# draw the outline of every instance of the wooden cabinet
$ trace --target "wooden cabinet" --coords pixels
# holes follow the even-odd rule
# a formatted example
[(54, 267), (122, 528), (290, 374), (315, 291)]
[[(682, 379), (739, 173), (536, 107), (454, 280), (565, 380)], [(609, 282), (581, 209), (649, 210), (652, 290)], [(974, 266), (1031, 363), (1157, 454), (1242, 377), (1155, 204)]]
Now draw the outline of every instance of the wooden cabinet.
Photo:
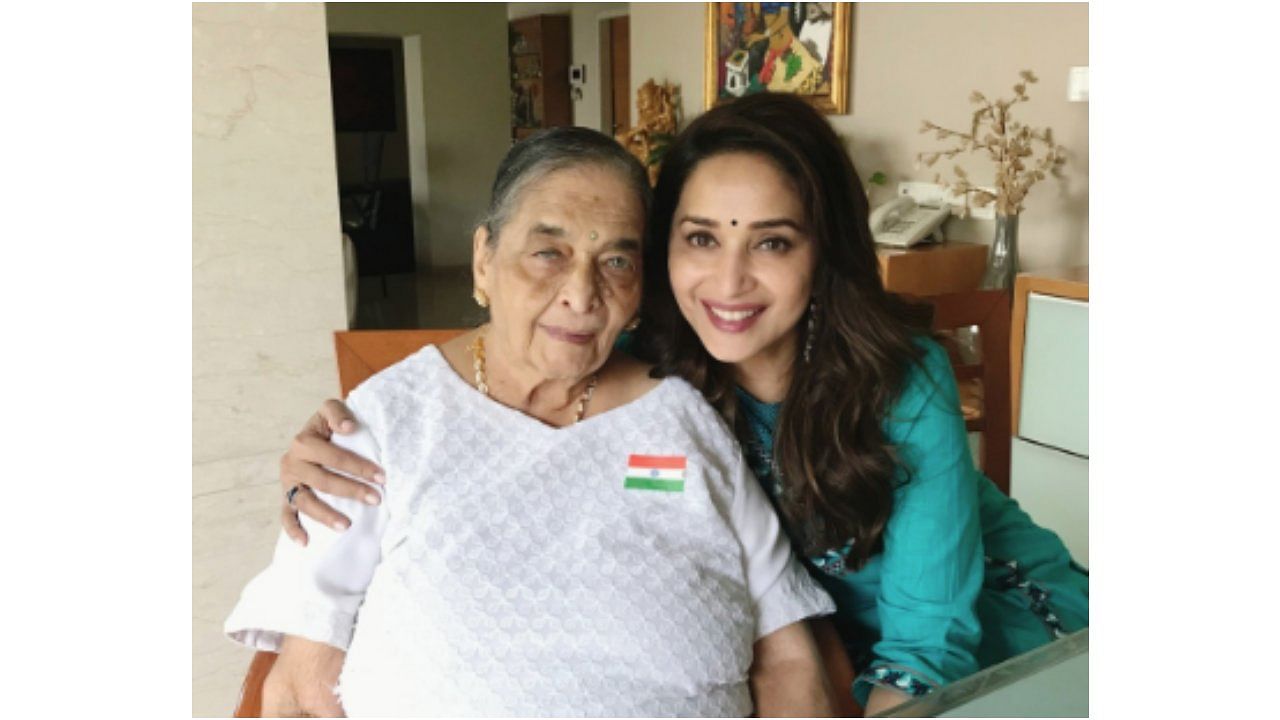
[(509, 23), (509, 61), (512, 93), (511, 106), (512, 140), (519, 140), (540, 129), (572, 124), (572, 110), (568, 72), (570, 61), (570, 19), (568, 15), (540, 15), (514, 20)]
[(1036, 522), (1058, 533), (1077, 562), (1088, 566), (1088, 290), (1087, 267), (1061, 271), (1022, 274), (1015, 280), (1011, 351), (1013, 428), (1014, 436), (1011, 477), (1011, 494)]
[(979, 288), (987, 259), (988, 249), (986, 245), (961, 242), (948, 242), (939, 244), (927, 244), (905, 249), (882, 246), (876, 248), (883, 283), (887, 291), (920, 297), (975, 290)]

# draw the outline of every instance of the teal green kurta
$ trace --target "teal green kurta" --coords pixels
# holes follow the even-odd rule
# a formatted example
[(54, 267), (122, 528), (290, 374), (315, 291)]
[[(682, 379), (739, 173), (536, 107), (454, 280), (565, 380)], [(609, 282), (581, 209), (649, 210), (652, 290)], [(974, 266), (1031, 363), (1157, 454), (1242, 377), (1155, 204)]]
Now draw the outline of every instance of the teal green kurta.
[[(884, 537), (884, 549), (856, 573), (843, 565), (848, 546), (808, 560), (811, 568), (838, 605), (836, 625), (862, 675), (854, 687), (855, 696), (864, 704), (872, 685), (887, 685), (917, 695), (1049, 642), (1057, 633), (1078, 631), (1088, 624), (1088, 576), (1073, 563), (1057, 535), (1034, 524), (1027, 514), (974, 467), (953, 374), (944, 350), (935, 342), (921, 338), (924, 356), (907, 378), (903, 390), (884, 423), (885, 434), (898, 453), (898, 487)], [(775, 500), (781, 488), (772, 473), (772, 446), (779, 405), (761, 403), (740, 389), (737, 393), (755, 436), (746, 449), (755, 473)]]

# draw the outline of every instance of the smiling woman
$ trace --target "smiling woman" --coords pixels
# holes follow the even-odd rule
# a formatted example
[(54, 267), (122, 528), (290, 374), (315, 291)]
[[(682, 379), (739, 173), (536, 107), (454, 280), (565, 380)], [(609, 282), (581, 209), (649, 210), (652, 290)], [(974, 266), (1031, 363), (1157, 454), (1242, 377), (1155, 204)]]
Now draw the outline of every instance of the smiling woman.
[[(715, 156), (699, 164), (689, 177), (675, 211), (668, 263), (670, 280), (676, 301), (712, 356), (725, 363), (756, 363), (771, 367), (789, 367), (798, 349), (789, 333), (809, 308), (816, 253), (807, 229), (804, 209), (788, 178), (767, 155), (742, 153)], [(777, 373), (756, 373), (779, 377)]]
[(865, 192), (838, 136), (817, 111), (794, 96), (759, 94), (716, 107), (694, 120), (669, 148), (656, 188), (645, 259), (645, 318), (636, 345), (655, 354), (659, 374), (678, 373), (700, 388), (736, 430), (754, 472), (774, 500), (789, 534), (838, 605), (836, 627), (859, 673), (851, 689), (870, 715), (1088, 625), (1088, 577), (1074, 568), (1062, 541), (1032, 520), (973, 466), (947, 352), (927, 336), (927, 316), (885, 291), (877, 270)]

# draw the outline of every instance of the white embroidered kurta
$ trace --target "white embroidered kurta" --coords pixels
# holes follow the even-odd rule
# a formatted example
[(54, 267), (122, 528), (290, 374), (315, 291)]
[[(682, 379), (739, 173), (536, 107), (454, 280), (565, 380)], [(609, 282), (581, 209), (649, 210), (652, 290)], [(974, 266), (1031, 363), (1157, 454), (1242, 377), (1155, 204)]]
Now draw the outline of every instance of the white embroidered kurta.
[(353, 520), (344, 534), (304, 519), (312, 541), (303, 549), (281, 535), (272, 564), (248, 585), (224, 628), (233, 639), (259, 649), (276, 650), (287, 633), (348, 650), (338, 689), (348, 715), (745, 716), (753, 711), (747, 680), (754, 641), (793, 622), (835, 610), (832, 601), (795, 561), (775, 515), (723, 421), (691, 385), (672, 377), (630, 403), (564, 428), (553, 428), (481, 395), (453, 371), (436, 348), (429, 346), (359, 386), (347, 400), (362, 429), (335, 441), (379, 463), (388, 477), (380, 507), (338, 498), (324, 498)]

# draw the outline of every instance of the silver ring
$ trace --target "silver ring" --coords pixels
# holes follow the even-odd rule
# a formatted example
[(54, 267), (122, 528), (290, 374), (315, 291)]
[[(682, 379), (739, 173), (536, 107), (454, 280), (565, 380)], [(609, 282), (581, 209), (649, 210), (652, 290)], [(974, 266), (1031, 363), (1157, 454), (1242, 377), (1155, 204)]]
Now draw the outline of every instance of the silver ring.
[(288, 505), (297, 511), (297, 507), (295, 503), (295, 498), (300, 489), (306, 488), (309, 489), (309, 487), (302, 483), (298, 483), (288, 490), (286, 494), (286, 500)]

